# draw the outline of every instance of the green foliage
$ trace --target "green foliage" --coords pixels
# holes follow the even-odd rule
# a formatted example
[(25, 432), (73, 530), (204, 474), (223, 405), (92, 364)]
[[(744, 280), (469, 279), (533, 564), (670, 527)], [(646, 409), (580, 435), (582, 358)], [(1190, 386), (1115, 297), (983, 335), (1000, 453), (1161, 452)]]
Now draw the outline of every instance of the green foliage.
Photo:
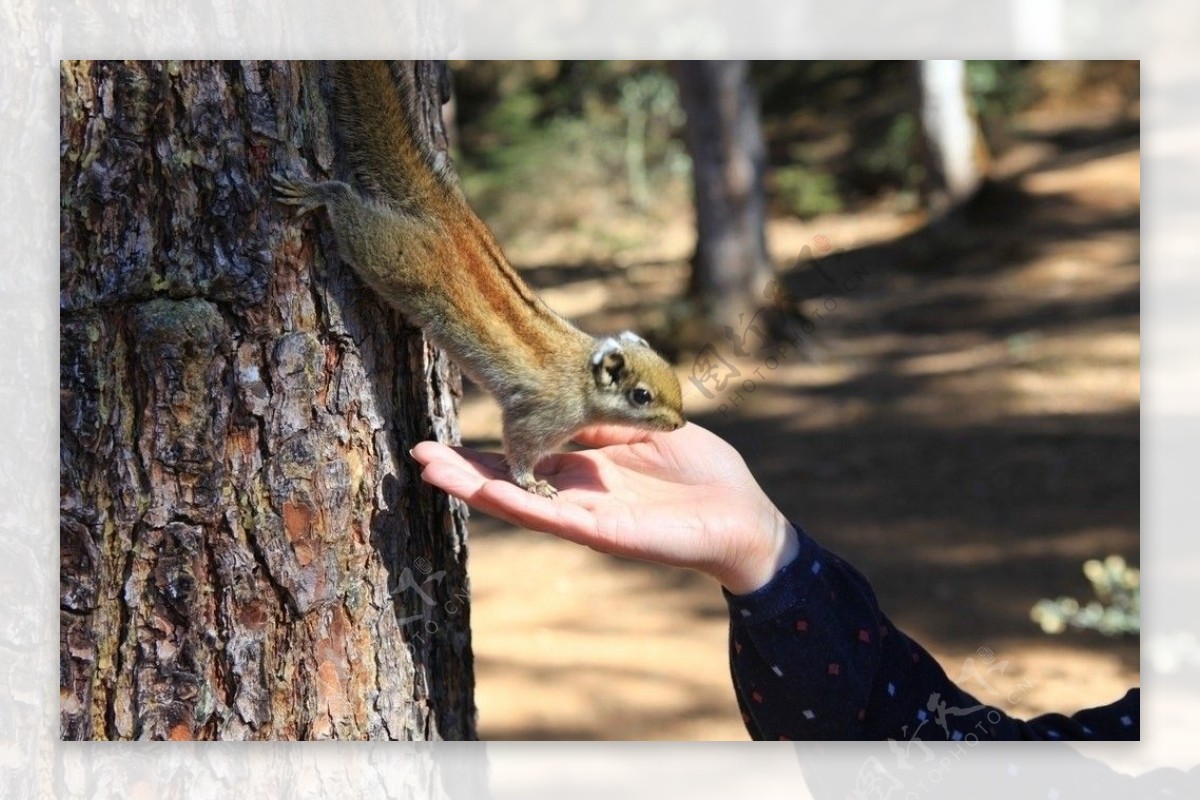
[(789, 212), (802, 219), (807, 219), (821, 215), (840, 212), (843, 206), (836, 179), (828, 173), (815, 170), (802, 164), (795, 164), (776, 168), (773, 172), (773, 178), (775, 193), (779, 201)]
[(1109, 556), (1104, 560), (1092, 559), (1083, 564), (1083, 572), (1093, 586), (1096, 598), (1084, 605), (1074, 598), (1062, 596), (1054, 600), (1042, 599), (1030, 611), (1031, 618), (1048, 634), (1060, 634), (1069, 627), (1098, 631), (1106, 635), (1137, 634), (1140, 630), (1140, 573), (1137, 568), (1129, 567), (1120, 556)]
[(664, 189), (685, 184), (691, 167), (679, 137), (684, 119), (673, 82), (659, 64), (620, 62), (548, 62), (470, 63), (456, 67), (456, 83), (461, 87), (459, 116), (461, 139), (457, 158), (465, 192), (503, 238), (533, 234), (538, 228), (564, 230), (588, 226), (631, 209), (650, 212)]
[(675, 83), (666, 75), (657, 71), (649, 71), (628, 78), (621, 86), (618, 107), (626, 119), (625, 160), (628, 183), (632, 200), (640, 210), (650, 206), (651, 196), (649, 180), (651, 165), (660, 164), (674, 174), (685, 174), (689, 166), (687, 157), (679, 147), (673, 132), (682, 128), (685, 118), (677, 93)]
[[(609, 228), (614, 220), (653, 219), (688, 201), (690, 164), (682, 139), (684, 120), (674, 80), (661, 62), (591, 61), (523, 61), (519, 62), (462, 62), (453, 64), (460, 138), (456, 155), (466, 192), (502, 237), (539, 236), (537, 232)], [(845, 211), (883, 200), (899, 210), (916, 203), (924, 174), (912, 63), (888, 61), (755, 62), (751, 74), (760, 94), (769, 165), (768, 192), (774, 210), (804, 218)], [(993, 153), (1011, 142), (1011, 121), (1049, 86), (1109, 86), (1116, 67), (1011, 61), (967, 61), (967, 88)], [(1119, 74), (1136, 90), (1136, 66)]]
[(966, 61), (967, 90), (985, 138), (992, 150), (1001, 148), (1006, 141), (1013, 118), (1029, 98), (1027, 72), (1028, 66), (1027, 62), (1011, 61)]
[(976, 111), (984, 117), (1008, 117), (1016, 113), (1025, 99), (1026, 89), (1024, 74), (1025, 63), (1016, 61), (966, 61), (967, 88)]
[(856, 150), (855, 161), (857, 168), (864, 174), (880, 184), (891, 186), (902, 191), (916, 192), (924, 176), (924, 170), (917, 155), (920, 133), (916, 115), (908, 110), (895, 115), (882, 136), (873, 142), (870, 147), (864, 147)]

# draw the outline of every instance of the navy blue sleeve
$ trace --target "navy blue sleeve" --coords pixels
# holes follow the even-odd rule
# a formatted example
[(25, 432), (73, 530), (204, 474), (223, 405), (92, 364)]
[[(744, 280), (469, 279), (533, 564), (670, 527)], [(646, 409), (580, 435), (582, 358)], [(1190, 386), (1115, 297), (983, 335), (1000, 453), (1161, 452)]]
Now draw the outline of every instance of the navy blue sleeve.
[[(867, 580), (856, 569), (819, 545), (797, 526), (801, 553), (760, 590), (739, 597), (725, 592), (731, 616), (730, 657), (734, 687), (747, 729), (755, 739), (878, 740), (1134, 740), (1139, 738), (1139, 693), (1135, 688), (1115, 703), (1070, 715), (1048, 714), (1024, 722), (980, 701), (954, 683), (928, 652), (895, 627), (881, 610)], [(985, 653), (964, 665), (964, 675), (985, 685), (992, 666)]]

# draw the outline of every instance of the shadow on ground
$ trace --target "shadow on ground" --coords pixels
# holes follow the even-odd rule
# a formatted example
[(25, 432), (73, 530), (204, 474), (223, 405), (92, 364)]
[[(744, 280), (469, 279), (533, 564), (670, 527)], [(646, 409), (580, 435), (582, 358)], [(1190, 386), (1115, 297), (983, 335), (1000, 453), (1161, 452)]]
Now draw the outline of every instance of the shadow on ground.
[[(822, 312), (808, 346), (799, 348), (734, 401), (734, 387), (691, 417), (735, 445), (784, 512), (870, 577), (886, 612), (949, 667), (983, 647), (1012, 660), (1013, 673), (1042, 682), (1044, 693), (1013, 708), (1019, 714), (1105, 702), (1138, 681), (1138, 640), (1073, 632), (1049, 638), (1030, 621), (1029, 610), (1042, 597), (1092, 597), (1080, 568), (1086, 559), (1114, 554), (1138, 564), (1140, 500), (1139, 357), (1139, 170), (1137, 126), (1061, 128), (1030, 136), (970, 207), (945, 223), (796, 265), (785, 277), (787, 289), (807, 310)], [(694, 574), (589, 554), (586, 562), (544, 567), (550, 574), (571, 576), (557, 598), (565, 605), (522, 623), (547, 649), (572, 636), (570, 671), (559, 661), (489, 649), (486, 631), (476, 626), (481, 690), (492, 676), (503, 676), (507, 694), (523, 686), (564, 699), (562, 684), (577, 680), (578, 715), (568, 702), (528, 714), (529, 703), (481, 704), (481, 735), (492, 738), (742, 737), (724, 670), (724, 608), (710, 581)], [(473, 524), (473, 577), (502, 565), (528, 543), (549, 560), (577, 558), (494, 523)], [(682, 627), (707, 640), (694, 656), (705, 668), (673, 670), (646, 658), (650, 644)], [(571, 281), (603, 278), (595, 264), (582, 269), (550, 265), (529, 271), (530, 281), (570, 291)], [(604, 593), (647, 593), (670, 614), (617, 613), (622, 601)], [(648, 312), (678, 289), (677, 276), (622, 307), (631, 315)], [(602, 331), (614, 309), (608, 307), (580, 317), (583, 327)], [(639, 716), (639, 706), (673, 693), (680, 699)], [(593, 612), (608, 597), (614, 611), (602, 622)], [(1090, 683), (1102, 659), (1113, 666), (1098, 684)], [(770, 349), (764, 346), (749, 362), (762, 366)], [(583, 611), (566, 600), (584, 593)], [(488, 592), (503, 593), (500, 584), (483, 582)], [(588, 636), (606, 650), (589, 652)]]

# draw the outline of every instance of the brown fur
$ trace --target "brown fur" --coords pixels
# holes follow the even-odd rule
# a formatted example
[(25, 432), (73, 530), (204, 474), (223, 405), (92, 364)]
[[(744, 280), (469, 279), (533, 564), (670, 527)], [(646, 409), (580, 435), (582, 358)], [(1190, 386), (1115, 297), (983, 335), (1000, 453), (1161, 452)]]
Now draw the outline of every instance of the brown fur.
[(458, 189), (446, 159), (421, 145), (403, 92), (412, 90), (412, 75), (397, 76), (384, 62), (340, 62), (334, 68), (339, 120), (358, 181), (377, 196), (363, 197), (346, 183), (275, 179), (279, 199), (306, 212), (325, 206), (342, 256), (368, 285), (425, 331), (472, 378), (494, 395), (503, 409), (505, 450), (514, 481), (532, 492), (553, 497), (555, 489), (532, 475), (537, 462), (583, 427), (596, 422), (613, 422), (669, 431), (684, 424), (680, 386), (672, 368), (640, 338), (627, 333), (615, 338), (592, 338), (553, 312), (523, 281)]

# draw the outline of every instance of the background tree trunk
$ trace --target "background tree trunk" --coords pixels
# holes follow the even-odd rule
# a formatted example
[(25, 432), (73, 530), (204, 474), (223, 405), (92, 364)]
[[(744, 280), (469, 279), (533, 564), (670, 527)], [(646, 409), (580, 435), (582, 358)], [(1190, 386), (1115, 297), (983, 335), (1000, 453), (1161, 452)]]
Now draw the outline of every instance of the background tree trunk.
[(760, 126), (757, 96), (749, 81), (749, 64), (744, 61), (682, 61), (675, 64), (675, 72), (686, 117), (686, 142), (692, 160), (697, 227), (697, 243), (688, 293), (714, 324), (736, 325), (738, 315), (764, 305), (764, 293), (773, 273), (765, 243), (765, 187), (766, 152)]
[[(138, 63), (73, 62), (61, 68), (61, 736), (67, 739), (473, 738), (475, 713), (467, 594), (465, 508), (423, 485), (404, 453), (419, 439), (457, 440), (458, 373), (341, 265), (320, 214), (300, 221), (271, 199), (269, 174), (346, 175), (338, 157), (322, 66), (266, 62)], [(442, 65), (419, 64), (415, 76), (429, 135), (441, 139)]]
[(960, 60), (917, 61), (912, 65), (917, 73), (920, 129), (923, 135), (922, 151), (926, 169), (925, 202), (933, 219), (939, 219), (972, 197), (981, 185), (987, 160), (987, 148), (973, 111), (966, 80), (966, 64)]

